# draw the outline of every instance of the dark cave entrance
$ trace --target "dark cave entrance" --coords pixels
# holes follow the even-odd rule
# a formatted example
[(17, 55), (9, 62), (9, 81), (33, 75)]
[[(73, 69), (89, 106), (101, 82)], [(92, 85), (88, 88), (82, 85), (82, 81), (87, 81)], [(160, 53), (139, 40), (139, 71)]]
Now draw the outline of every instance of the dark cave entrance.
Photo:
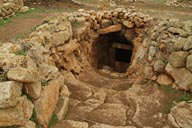
[(106, 34), (104, 35), (100, 35), (95, 44), (95, 65), (97, 69), (109, 69), (116, 72), (123, 73), (127, 72), (127, 69), (131, 63), (132, 59), (133, 47), (133, 43), (125, 38), (122, 33), (123, 32), (115, 32), (113, 33)]

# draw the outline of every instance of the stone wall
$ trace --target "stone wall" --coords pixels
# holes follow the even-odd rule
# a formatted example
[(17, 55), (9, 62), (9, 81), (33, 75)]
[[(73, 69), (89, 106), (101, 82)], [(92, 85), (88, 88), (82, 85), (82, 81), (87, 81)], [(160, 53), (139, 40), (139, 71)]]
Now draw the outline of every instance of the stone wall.
[(150, 36), (151, 35), (148, 53), (148, 59), (149, 63), (153, 66), (153, 69), (158, 77), (157, 80), (159, 84), (168, 85), (172, 86), (179, 89), (187, 91), (192, 91), (192, 84), (191, 86), (192, 80), (192, 72), (191, 65), (192, 59), (191, 55), (192, 41), (192, 25), (191, 21), (179, 22), (181, 21), (175, 20), (169, 20), (167, 21), (163, 21), (157, 22), (157, 23), (149, 32)]
[(21, 8), (23, 7), (23, 0), (0, 0), (0, 19), (6, 19), (10, 17), (11, 16), (15, 15), (20, 9)]

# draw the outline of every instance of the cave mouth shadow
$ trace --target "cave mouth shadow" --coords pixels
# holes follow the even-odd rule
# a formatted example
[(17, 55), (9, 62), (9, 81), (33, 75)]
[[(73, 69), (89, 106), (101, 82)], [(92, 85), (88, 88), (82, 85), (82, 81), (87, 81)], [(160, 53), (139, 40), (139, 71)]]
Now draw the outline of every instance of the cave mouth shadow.
[(108, 69), (121, 73), (126, 73), (128, 68), (132, 61), (133, 49), (134, 47), (132, 41), (127, 40), (121, 33), (122, 32), (115, 32), (113, 33), (106, 34), (104, 35), (100, 35), (97, 39), (94, 46), (94, 53), (95, 51), (94, 60), (95, 58), (94, 64), (95, 62), (94, 67), (98, 69)]

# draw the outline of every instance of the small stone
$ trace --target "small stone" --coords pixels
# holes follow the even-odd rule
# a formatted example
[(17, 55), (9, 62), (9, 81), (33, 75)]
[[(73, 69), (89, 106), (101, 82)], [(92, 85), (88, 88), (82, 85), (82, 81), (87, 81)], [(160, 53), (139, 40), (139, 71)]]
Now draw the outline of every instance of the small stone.
[(187, 51), (188, 50), (192, 49), (192, 39), (186, 39), (186, 42), (184, 43), (183, 50)]
[(60, 88), (60, 97), (69, 97), (71, 93), (66, 85), (62, 85)]
[(128, 28), (133, 28), (134, 27), (134, 23), (130, 21), (124, 21), (123, 24), (125, 26)]
[(187, 40), (186, 38), (178, 38), (174, 44), (174, 49), (177, 50), (182, 50), (184, 45)]
[(62, 31), (55, 33), (53, 33), (51, 38), (50, 42), (56, 46), (62, 44), (63, 44), (67, 41), (71, 39), (72, 35), (72, 31), (71, 33), (72, 29), (71, 28), (67, 28), (67, 30), (66, 31)]
[(25, 6), (23, 6), (20, 10), (21, 13), (25, 13), (29, 11), (29, 7)]
[(153, 66), (155, 72), (163, 72), (165, 67), (165, 63), (161, 60), (157, 60), (157, 62), (156, 60)]
[(172, 85), (173, 81), (170, 77), (164, 74), (160, 74), (158, 77), (157, 82), (161, 85), (166, 85), (167, 86)]
[(8, 81), (6, 82), (0, 82), (0, 108), (6, 108), (15, 106), (19, 100), (20, 97), (22, 93), (22, 83), (17, 82), (13, 81)]
[(150, 46), (149, 49), (149, 53), (152, 57), (155, 56), (156, 52), (157, 52), (157, 48), (153, 46)]
[(101, 24), (100, 22), (101, 28), (106, 28), (110, 26), (111, 24), (112, 26), (112, 21), (105, 19), (101, 20)]
[(15, 81), (27, 83), (36, 82), (40, 79), (39, 76), (38, 72), (32, 69), (27, 68), (17, 67), (18, 68), (13, 68), (8, 71), (7, 76), (9, 80), (13, 80)]
[(178, 68), (185, 67), (186, 63), (186, 59), (188, 55), (188, 52), (183, 51), (180, 51), (176, 52), (172, 52), (171, 55), (170, 55), (168, 60), (171, 65), (176, 68)]

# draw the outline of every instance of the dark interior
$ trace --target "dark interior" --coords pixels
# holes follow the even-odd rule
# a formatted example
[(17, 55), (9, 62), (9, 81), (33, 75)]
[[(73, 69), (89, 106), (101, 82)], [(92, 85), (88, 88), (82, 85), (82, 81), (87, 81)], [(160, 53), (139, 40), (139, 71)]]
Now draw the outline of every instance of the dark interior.
[(101, 69), (104, 67), (110, 67), (111, 70), (123, 73), (127, 72), (127, 68), (128, 68), (131, 62), (133, 47), (132, 42), (128, 41), (121, 33), (122, 32), (114, 32), (116, 33), (112, 33), (104, 35), (100, 35), (95, 44), (95, 60), (96, 68)]

